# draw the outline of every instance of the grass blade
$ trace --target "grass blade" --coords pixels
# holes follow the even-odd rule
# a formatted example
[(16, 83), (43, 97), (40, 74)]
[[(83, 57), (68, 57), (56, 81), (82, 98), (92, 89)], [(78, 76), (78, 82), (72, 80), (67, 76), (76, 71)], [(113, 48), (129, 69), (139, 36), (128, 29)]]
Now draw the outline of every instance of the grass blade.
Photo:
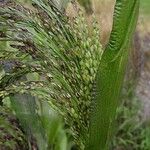
[(90, 135), (88, 145), (86, 149), (89, 150), (104, 150), (108, 149), (108, 146), (109, 140), (111, 136), (111, 131), (112, 127), (115, 117), (116, 113), (116, 109), (118, 105), (118, 101), (123, 80), (127, 61), (128, 60), (129, 46), (133, 31), (134, 31), (137, 19), (139, 7), (139, 0), (117, 0), (116, 2), (114, 16), (113, 30), (112, 31), (109, 43), (102, 56), (102, 59), (99, 68), (97, 76), (96, 86), (97, 90), (97, 94), (95, 98), (93, 109), (91, 116), (90, 129), (89, 128)]

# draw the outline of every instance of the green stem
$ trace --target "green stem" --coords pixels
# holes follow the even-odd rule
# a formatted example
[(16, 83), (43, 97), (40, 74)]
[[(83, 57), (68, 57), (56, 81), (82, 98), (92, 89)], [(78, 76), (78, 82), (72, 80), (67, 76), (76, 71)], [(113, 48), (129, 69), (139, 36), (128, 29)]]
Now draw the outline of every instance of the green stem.
[(139, 8), (139, 0), (116, 0), (113, 27), (112, 31), (108, 45), (103, 54), (100, 64), (97, 76), (96, 83), (97, 93), (93, 105), (93, 111), (91, 112), (91, 116), (89, 132), (89, 138), (87, 144), (86, 150), (104, 150), (108, 149), (108, 146), (110, 139), (113, 126), (113, 123), (115, 119), (116, 112), (123, 79), (124, 78), (125, 70), (128, 58), (130, 41), (136, 25)]

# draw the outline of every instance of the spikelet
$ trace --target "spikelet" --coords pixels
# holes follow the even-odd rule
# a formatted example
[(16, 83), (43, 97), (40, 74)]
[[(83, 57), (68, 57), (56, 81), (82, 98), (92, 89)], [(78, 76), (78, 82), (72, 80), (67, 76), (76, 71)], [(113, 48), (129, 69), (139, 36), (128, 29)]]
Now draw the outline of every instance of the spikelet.
[[(92, 100), (93, 86), (97, 72), (101, 57), (102, 52), (102, 48), (100, 42), (100, 34), (98, 25), (93, 17), (92, 31), (87, 25), (86, 20), (82, 12), (80, 10), (77, 17), (71, 22), (65, 17), (54, 11), (51, 15), (51, 12), (46, 13), (44, 8), (38, 12), (44, 12), (44, 17), (46, 14), (46, 20), (43, 20), (42, 13), (35, 14), (33, 11), (29, 16), (21, 15), (25, 18), (20, 21), (17, 27), (18, 29), (20, 26), (21, 33), (19, 29), (14, 33), (17, 34), (17, 32), (21, 38), (23, 35), (23, 46), (21, 47), (15, 46), (16, 53), (26, 53), (30, 56), (28, 60), (24, 60), (21, 64), (25, 68), (29, 67), (31, 71), (38, 73), (40, 77), (40, 81), (17, 81), (10, 84), (5, 89), (1, 90), (0, 95), (7, 96), (10, 94), (21, 93), (29, 93), (34, 96), (41, 100), (47, 100), (52, 107), (62, 115), (67, 125), (72, 130), (72, 134), (74, 138), (75, 142), (81, 150), (84, 149), (85, 140), (88, 135), (89, 120), (89, 116), (91, 107)], [(41, 5), (45, 8), (52, 9), (48, 6), (43, 3)], [(20, 60), (18, 55), (14, 55), (16, 60)], [(22, 51), (25, 47), (25, 45), (28, 49), (28, 51)], [(34, 53), (34, 58), (30, 52)], [(39, 66), (37, 71), (35, 66)], [(13, 70), (9, 75), (13, 75)], [(15, 26), (18, 24), (17, 23), (13, 25)], [(27, 43), (28, 40), (31, 43)], [(14, 71), (16, 72), (16, 68)]]
[[(78, 62), (73, 62), (74, 65), (71, 70), (70, 74), (69, 75), (67, 71), (68, 77), (67, 77), (70, 81), (70, 83), (73, 89), (74, 86), (74, 96), (75, 94), (78, 100), (77, 102), (78, 104), (78, 112), (75, 113), (79, 119), (79, 123), (75, 121), (78, 119), (74, 118), (73, 132), (75, 133), (75, 130), (77, 133), (75, 139), (77, 139), (79, 143), (82, 148), (85, 142), (84, 139), (89, 135), (84, 135), (84, 133), (88, 133), (89, 121), (90, 106), (91, 106), (93, 86), (98, 68), (102, 53), (102, 47), (100, 43), (100, 33), (97, 22), (96, 22), (94, 17), (93, 19), (93, 27), (92, 32), (90, 32), (85, 19), (85, 18), (80, 10), (77, 19), (76, 17), (74, 21), (73, 28), (74, 38), (76, 42), (76, 46), (74, 49), (74, 58), (76, 55), (76, 61)], [(80, 143), (79, 141), (80, 137), (81, 139)]]

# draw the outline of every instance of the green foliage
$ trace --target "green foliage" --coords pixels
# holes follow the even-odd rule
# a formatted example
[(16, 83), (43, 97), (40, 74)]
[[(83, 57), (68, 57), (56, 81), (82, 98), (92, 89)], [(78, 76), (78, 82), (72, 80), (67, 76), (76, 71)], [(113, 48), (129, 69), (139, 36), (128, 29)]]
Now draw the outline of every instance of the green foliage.
[(125, 149), (132, 150), (148, 150), (150, 149), (149, 140), (149, 133), (150, 129), (148, 125), (144, 122), (142, 121), (140, 116), (139, 115), (139, 108), (141, 105), (137, 97), (133, 96), (125, 95), (125, 98), (123, 98), (123, 101), (121, 105), (117, 110), (117, 125), (116, 123), (117, 128), (115, 132), (115, 135), (112, 144), (113, 145), (111, 149), (120, 149), (127, 150)]

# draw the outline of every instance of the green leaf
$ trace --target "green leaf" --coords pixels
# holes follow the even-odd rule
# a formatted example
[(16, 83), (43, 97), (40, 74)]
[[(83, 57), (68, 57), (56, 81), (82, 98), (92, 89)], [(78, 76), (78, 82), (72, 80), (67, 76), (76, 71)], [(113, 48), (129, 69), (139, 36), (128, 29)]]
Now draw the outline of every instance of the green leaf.
[(36, 139), (37, 143), (39, 149), (44, 150), (46, 150), (47, 144), (46, 140), (45, 139), (45, 132), (43, 127), (36, 109), (37, 106), (36, 105), (35, 98), (28, 94), (15, 94), (17, 95), (13, 96), (10, 97), (11, 101), (12, 107), (14, 110), (16, 114), (16, 115), (20, 122), (29, 140), (31, 140), (32, 136)]
[(90, 134), (89, 141), (87, 141), (87, 145), (86, 150), (104, 150), (109, 149), (109, 145), (110, 139), (112, 135), (112, 128), (114, 121), (118, 104), (119, 97), (123, 79), (124, 77), (126, 65), (128, 59), (129, 49), (129, 44), (133, 33), (135, 29), (139, 8), (139, 0), (117, 0), (115, 7), (114, 18), (113, 29), (111, 34), (109, 43), (102, 56), (102, 57), (97, 75), (96, 86), (97, 93), (94, 101), (93, 108), (91, 115), (90, 128), (89, 132)]

